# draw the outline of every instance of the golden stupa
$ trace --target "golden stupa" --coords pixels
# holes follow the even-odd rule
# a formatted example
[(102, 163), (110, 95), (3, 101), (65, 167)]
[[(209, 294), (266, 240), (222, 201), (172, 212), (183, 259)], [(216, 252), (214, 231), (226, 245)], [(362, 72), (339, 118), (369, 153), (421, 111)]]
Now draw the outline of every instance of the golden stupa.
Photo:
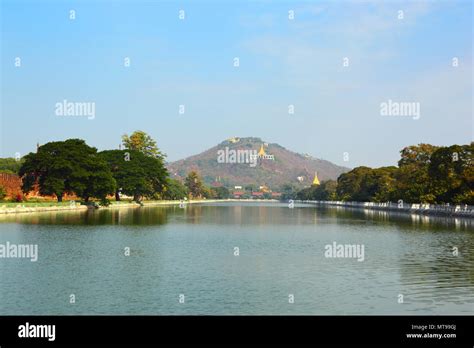
[(317, 186), (320, 185), (320, 182), (317, 175), (317, 172), (315, 172), (315, 174), (312, 184), (313, 186)]

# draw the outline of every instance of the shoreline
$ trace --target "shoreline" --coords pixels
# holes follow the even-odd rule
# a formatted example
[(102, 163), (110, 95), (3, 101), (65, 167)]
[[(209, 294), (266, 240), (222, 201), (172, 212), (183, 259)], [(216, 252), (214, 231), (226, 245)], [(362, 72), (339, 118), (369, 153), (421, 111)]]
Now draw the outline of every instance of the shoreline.
[(462, 205), (452, 205), (420, 204), (414, 204), (399, 202), (401, 203), (394, 203), (390, 202), (386, 203), (366, 202), (355, 202), (333, 201), (316, 201), (308, 200), (302, 201), (300, 200), (295, 202), (314, 204), (323, 206), (338, 207), (350, 208), (362, 210), (374, 210), (394, 212), (421, 215), (470, 218), (474, 218), (474, 206)]
[[(77, 203), (73, 204), (53, 205), (57, 202), (51, 202), (51, 206), (28, 206), (28, 203), (24, 204), (18, 204), (14, 207), (9, 207), (4, 204), (0, 204), (0, 216), (16, 214), (22, 214), (46, 212), (75, 212), (80, 211), (109, 209), (132, 208), (160, 206), (170, 206), (183, 204), (229, 203), (288, 203), (277, 200), (259, 199), (239, 199), (231, 198), (229, 199), (209, 199), (184, 201), (180, 200), (146, 201), (141, 205), (135, 202), (113, 201), (109, 206), (105, 206), (95, 209), (90, 206), (82, 205)], [(363, 202), (326, 201), (300, 200), (294, 200), (295, 203), (309, 204), (319, 206), (350, 208), (361, 210), (372, 210), (422, 215), (451, 217), (474, 218), (474, 206), (460, 205), (455, 205), (451, 206), (430, 204), (386, 203)]]
[[(190, 200), (186, 201), (176, 200), (150, 201), (145, 201), (143, 205), (133, 202), (123, 202), (125, 201), (118, 202), (114, 201), (108, 206), (102, 206), (96, 210), (106, 209), (133, 208), (166, 205), (179, 205), (184, 203), (184, 205), (191, 204), (214, 203), (237, 202), (270, 202), (274, 203), (280, 201), (274, 200), (246, 199), (205, 199), (203, 200)], [(15, 214), (37, 213), (42, 212), (65, 211), (87, 211), (88, 209), (95, 210), (94, 208), (76, 203), (75, 204), (53, 205), (57, 202), (52, 202), (50, 206), (28, 206), (28, 203), (24, 204), (19, 203), (14, 207), (9, 207), (4, 204), (0, 204), (0, 215)]]

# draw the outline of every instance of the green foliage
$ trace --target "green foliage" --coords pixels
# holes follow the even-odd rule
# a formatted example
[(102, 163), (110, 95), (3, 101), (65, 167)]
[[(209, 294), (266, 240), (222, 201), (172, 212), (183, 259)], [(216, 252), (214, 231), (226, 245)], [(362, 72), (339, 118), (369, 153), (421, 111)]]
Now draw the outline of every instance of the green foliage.
[(216, 187), (218, 188), (213, 188), (214, 193), (215, 193), (213, 198), (220, 199), (228, 199), (230, 196), (230, 191), (225, 187)]
[(374, 169), (367, 167), (358, 167), (347, 173), (342, 174), (338, 179), (337, 184), (337, 195), (341, 200), (350, 201), (368, 201), (377, 202), (398, 201), (400, 198), (407, 202), (420, 202), (422, 197), (424, 200), (429, 198), (425, 191), (426, 181), (424, 181), (420, 187), (417, 183), (420, 177), (407, 179), (405, 176), (410, 176), (415, 173), (420, 176), (421, 172), (414, 171), (414, 164), (410, 163), (400, 168), (394, 167), (383, 167)]
[(431, 179), (431, 186), (432, 192), (437, 196), (437, 201), (447, 203), (445, 202), (459, 203), (474, 204), (473, 200), (474, 192), (474, 175), (473, 160), (474, 146), (471, 144), (462, 146), (458, 145), (440, 148), (432, 154), (430, 163), (428, 168), (428, 172)]
[(474, 169), (473, 162), (474, 144), (468, 145), (455, 145), (448, 147), (438, 147), (428, 144), (422, 144), (406, 147), (402, 150), (398, 168), (394, 167), (371, 168), (362, 166), (340, 175), (335, 186), (332, 182), (328, 189), (328, 182), (323, 183), (319, 186), (312, 186), (299, 191), (297, 197), (302, 200), (331, 200), (338, 199), (348, 201), (364, 201), (381, 202), (402, 200), (408, 203), (439, 203), (474, 204)]
[(96, 149), (87, 145), (83, 140), (77, 139), (69, 139), (65, 141), (51, 142), (39, 147), (36, 153), (30, 153), (24, 157), (24, 162), (19, 171), (19, 175), (23, 177), (22, 191), (27, 192), (31, 191), (36, 180), (38, 181), (40, 194), (45, 195), (56, 195), (59, 202), (65, 193), (73, 193), (87, 201), (90, 197), (103, 198), (108, 194), (114, 191), (116, 184), (106, 162), (99, 157)]
[(7, 193), (4, 187), (0, 185), (0, 200), (3, 200), (6, 196)]
[(110, 200), (104, 197), (104, 199), (103, 197), (100, 201), (100, 205), (103, 206), (107, 207), (110, 206), (111, 203)]
[(18, 174), (20, 168), (24, 161), (24, 157), (18, 160), (14, 158), (0, 158), (0, 172), (5, 173), (14, 174)]
[(202, 180), (198, 173), (194, 171), (191, 171), (188, 175), (185, 180), (185, 185), (187, 188), (190, 195), (194, 198), (200, 198), (204, 196), (204, 194), (209, 194), (208, 190), (206, 190), (202, 182)]
[(181, 183), (181, 181), (175, 179), (167, 178), (166, 181), (165, 188), (163, 192), (163, 199), (170, 200), (180, 200), (188, 196), (188, 190), (186, 186)]
[(401, 158), (398, 163), (398, 166), (401, 167), (408, 165), (415, 165), (419, 167), (424, 166), (429, 164), (431, 156), (439, 147), (428, 144), (422, 144), (414, 145), (403, 148), (400, 152)]
[(401, 157), (398, 163), (399, 167), (395, 174), (395, 179), (392, 197), (394, 201), (402, 200), (409, 203), (436, 203), (436, 194), (434, 194), (431, 185), (431, 180), (428, 171), (432, 155), (439, 147), (428, 144), (419, 144), (406, 147), (400, 151)]
[(155, 157), (163, 160), (164, 154), (160, 152), (157, 146), (155, 141), (146, 133), (139, 130), (134, 132), (129, 136), (125, 134), (122, 137), (122, 141), (125, 148), (129, 150), (135, 150), (140, 152), (147, 156), (151, 157)]
[(401, 167), (399, 169), (395, 174), (395, 180), (393, 198), (394, 201), (402, 200), (409, 203), (436, 203), (436, 196), (432, 193), (429, 174), (427, 165), (408, 164)]
[(215, 198), (216, 194), (216, 191), (215, 193), (214, 189), (204, 185), (202, 188), (202, 197), (203, 197), (207, 199), (211, 199)]
[(280, 200), (285, 201), (289, 200), (290, 199), (296, 199), (298, 191), (299, 191), (297, 186), (293, 184), (286, 184), (282, 186), (280, 191), (281, 193), (281, 195)]
[(346, 173), (341, 174), (337, 180), (337, 193), (338, 197), (342, 200), (353, 201), (367, 201), (371, 198), (367, 188), (363, 186), (368, 177), (372, 172), (372, 169), (368, 167), (362, 166), (354, 169)]
[(337, 195), (336, 191), (337, 187), (337, 182), (333, 180), (326, 181), (322, 181), (321, 185), (313, 186), (303, 189), (297, 193), (297, 199), (302, 200), (325, 200), (323, 201), (337, 200)]
[(148, 156), (143, 153), (136, 150), (107, 150), (99, 153), (101, 157), (107, 164), (117, 184), (115, 194), (118, 201), (120, 198), (119, 191), (129, 196), (133, 196), (135, 201), (139, 201), (143, 197), (150, 197), (157, 192), (161, 193), (166, 183), (167, 171), (164, 165), (162, 158)]

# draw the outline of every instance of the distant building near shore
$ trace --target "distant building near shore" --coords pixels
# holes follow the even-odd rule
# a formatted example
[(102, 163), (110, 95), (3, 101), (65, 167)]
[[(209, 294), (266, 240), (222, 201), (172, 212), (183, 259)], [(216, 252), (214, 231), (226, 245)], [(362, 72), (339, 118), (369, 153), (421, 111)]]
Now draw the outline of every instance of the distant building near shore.
[(233, 194), (234, 198), (240, 199), (245, 193), (244, 191), (235, 191)]

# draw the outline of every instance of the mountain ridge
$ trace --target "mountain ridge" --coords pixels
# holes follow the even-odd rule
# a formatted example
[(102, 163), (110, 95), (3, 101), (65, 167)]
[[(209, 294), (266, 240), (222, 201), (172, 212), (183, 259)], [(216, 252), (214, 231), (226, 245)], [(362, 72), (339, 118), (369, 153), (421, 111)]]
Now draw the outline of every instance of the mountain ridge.
[(196, 171), (202, 176), (204, 183), (209, 184), (219, 182), (223, 185), (229, 187), (249, 185), (260, 186), (264, 185), (273, 189), (280, 187), (284, 184), (293, 184), (303, 187), (311, 185), (316, 171), (320, 181), (335, 179), (341, 174), (351, 169), (337, 165), (329, 161), (313, 157), (309, 155), (294, 152), (277, 143), (269, 143), (258, 137), (232, 137), (200, 153), (167, 164), (171, 177), (183, 180), (192, 169)]

